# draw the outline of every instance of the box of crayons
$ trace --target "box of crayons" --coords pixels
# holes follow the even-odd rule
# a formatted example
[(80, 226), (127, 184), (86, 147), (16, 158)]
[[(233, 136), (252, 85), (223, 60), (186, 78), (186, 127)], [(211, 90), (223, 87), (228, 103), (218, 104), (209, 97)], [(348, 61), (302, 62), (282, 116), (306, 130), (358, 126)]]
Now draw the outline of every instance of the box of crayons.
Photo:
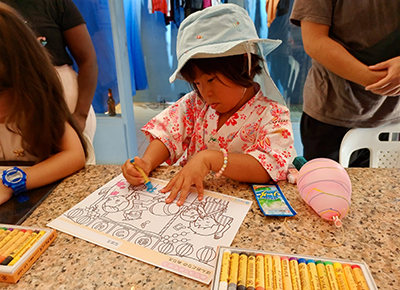
[(20, 226), (4, 224), (0, 224), (0, 282), (16, 283), (22, 276), (32, 265), (54, 240), (57, 235), (56, 231), (52, 229), (37, 228)]
[(358, 262), (312, 256), (289, 254), (228, 247), (220, 247), (218, 254), (214, 277), (211, 290), (276, 290), (291, 289), (296, 290), (325, 289), (374, 290), (378, 289), (376, 285), (366, 263), (364, 262)]

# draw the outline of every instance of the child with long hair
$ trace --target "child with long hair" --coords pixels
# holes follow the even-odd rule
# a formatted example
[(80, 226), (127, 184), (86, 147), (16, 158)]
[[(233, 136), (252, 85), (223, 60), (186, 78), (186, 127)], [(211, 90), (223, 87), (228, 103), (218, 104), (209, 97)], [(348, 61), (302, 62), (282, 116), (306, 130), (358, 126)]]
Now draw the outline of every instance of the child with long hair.
[[(264, 183), (272, 179), (276, 181), (285, 179), (289, 160), (292, 156), (293, 146), (293, 137), (289, 113), (280, 94), (266, 70), (265, 55), (274, 49), (281, 42), (259, 38), (252, 21), (245, 10), (234, 4), (221, 4), (193, 13), (183, 21), (178, 31), (177, 46), (178, 67), (170, 79), (172, 83), (177, 77), (185, 79), (194, 89), (147, 123), (142, 130), (151, 141), (142, 158), (135, 157), (133, 162), (148, 174), (165, 161), (169, 164), (173, 164), (182, 157), (184, 166), (161, 191), (170, 193), (166, 200), (167, 204), (173, 202), (180, 192), (177, 202), (179, 206), (183, 204), (192, 185), (197, 187), (199, 201), (203, 198), (203, 179), (211, 171), (215, 172), (215, 178), (222, 175), (238, 181), (253, 183)], [(128, 182), (137, 186), (145, 181), (128, 159), (122, 167), (123, 173)], [(261, 84), (255, 81), (257, 75), (261, 75)]]
[(49, 184), (75, 172), (83, 167), (87, 156), (86, 143), (81, 131), (75, 123), (63, 97), (62, 85), (47, 53), (37, 40), (34, 34), (17, 12), (5, 4), (0, 3), (0, 164), (20, 164), (26, 162), (34, 166), (22, 169), (17, 167), (9, 168), (3, 171), (0, 187), (0, 205), (11, 198), (13, 194), (17, 195), (24, 191)]

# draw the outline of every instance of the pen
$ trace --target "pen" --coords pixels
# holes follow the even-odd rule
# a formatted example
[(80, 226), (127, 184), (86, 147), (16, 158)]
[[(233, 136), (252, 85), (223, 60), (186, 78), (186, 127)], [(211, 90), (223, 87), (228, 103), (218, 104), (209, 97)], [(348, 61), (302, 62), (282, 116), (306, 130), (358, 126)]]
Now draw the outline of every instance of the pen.
[(130, 161), (133, 166), (139, 171), (144, 179), (145, 183), (144, 183), (147, 188), (147, 191), (152, 192), (154, 191), (154, 189), (149, 179), (143, 170), (139, 166), (135, 164), (134, 159), (133, 157)]

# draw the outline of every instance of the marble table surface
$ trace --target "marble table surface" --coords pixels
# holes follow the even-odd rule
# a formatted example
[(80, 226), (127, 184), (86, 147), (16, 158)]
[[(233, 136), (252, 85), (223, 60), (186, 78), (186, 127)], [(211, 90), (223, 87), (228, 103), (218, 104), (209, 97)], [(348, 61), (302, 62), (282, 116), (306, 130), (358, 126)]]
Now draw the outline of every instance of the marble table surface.
[[(400, 289), (400, 169), (347, 169), (352, 183), (352, 202), (349, 213), (343, 220), (343, 228), (338, 230), (331, 222), (322, 219), (302, 200), (295, 185), (284, 182), (278, 183), (292, 206), (297, 212), (297, 216), (285, 219), (281, 217), (264, 217), (260, 211), (249, 184), (237, 182), (226, 178), (214, 179), (211, 175), (206, 177), (204, 183), (206, 189), (232, 195), (254, 201), (231, 246), (234, 247), (283, 253), (314, 256), (355, 261), (365, 261), (369, 267), (378, 289)], [(210, 289), (212, 284), (206, 285), (112, 251), (58, 231), (58, 237), (16, 284), (0, 283), (0, 289), (133, 289), (137, 290), (146, 289)], [(65, 212), (94, 191), (121, 173), (121, 168), (117, 165), (90, 165), (73, 175), (63, 180), (47, 198), (22, 225), (27, 226), (42, 227)], [(163, 166), (154, 171), (150, 176), (169, 181), (180, 168)], [(343, 245), (334, 247), (328, 246), (340, 244), (344, 237)]]

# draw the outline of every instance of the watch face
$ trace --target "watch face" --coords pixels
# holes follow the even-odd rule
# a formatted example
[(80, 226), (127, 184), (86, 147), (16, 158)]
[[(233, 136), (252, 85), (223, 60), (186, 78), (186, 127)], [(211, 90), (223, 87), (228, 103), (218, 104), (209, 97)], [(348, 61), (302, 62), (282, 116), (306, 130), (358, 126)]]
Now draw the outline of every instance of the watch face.
[(9, 170), (8, 170), (6, 175), (5, 177), (8, 182), (12, 183), (16, 183), (20, 182), (23, 178), (23, 174), (19, 170), (11, 169)]

